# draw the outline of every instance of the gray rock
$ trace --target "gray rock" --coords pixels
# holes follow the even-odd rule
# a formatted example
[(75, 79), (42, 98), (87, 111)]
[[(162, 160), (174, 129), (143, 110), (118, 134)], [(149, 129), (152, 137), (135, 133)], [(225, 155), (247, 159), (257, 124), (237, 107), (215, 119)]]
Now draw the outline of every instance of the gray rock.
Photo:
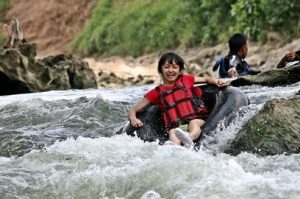
[(232, 81), (230, 85), (237, 86), (243, 86), (257, 84), (265, 86), (279, 86), (292, 84), (300, 81), (300, 64), (297, 64), (292, 67), (286, 68), (269, 70), (255, 75), (244, 76)]
[(234, 140), (226, 147), (225, 152), (234, 155), (236, 155), (243, 151), (255, 153), (262, 155), (273, 155), (287, 153), (287, 154), (300, 152), (300, 96), (294, 96), (296, 97), (286, 100), (273, 99), (267, 102), (261, 110), (246, 124), (242, 128), (238, 133)]
[(0, 95), (24, 93), (53, 90), (77, 89), (92, 88), (96, 88), (97, 86), (96, 78), (92, 70), (89, 68), (87, 63), (71, 55), (63, 54), (47, 57), (43, 59), (35, 59), (36, 53), (36, 44), (25, 43), (21, 43), (18, 48), (8, 48), (0, 50), (0, 76), (2, 77), (0, 80)]

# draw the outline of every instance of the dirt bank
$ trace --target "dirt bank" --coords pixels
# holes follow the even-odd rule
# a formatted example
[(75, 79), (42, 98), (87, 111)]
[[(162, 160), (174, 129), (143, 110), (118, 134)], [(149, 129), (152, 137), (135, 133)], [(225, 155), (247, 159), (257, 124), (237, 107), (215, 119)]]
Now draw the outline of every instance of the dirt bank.
[(73, 37), (83, 28), (86, 21), (89, 17), (93, 8), (96, 4), (97, 0), (32, 0), (11, 0), (12, 4), (12, 8), (7, 14), (7, 18), (10, 19), (14, 17), (18, 18), (24, 33), (25, 38), (38, 44), (38, 56), (42, 57), (60, 53), (64, 53)]

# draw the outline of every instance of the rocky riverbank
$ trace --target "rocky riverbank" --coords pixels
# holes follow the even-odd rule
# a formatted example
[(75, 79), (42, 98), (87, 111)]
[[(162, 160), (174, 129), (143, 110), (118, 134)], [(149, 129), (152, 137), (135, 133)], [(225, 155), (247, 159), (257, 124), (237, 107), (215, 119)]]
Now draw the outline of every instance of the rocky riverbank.
[[(12, 0), (11, 7), (6, 16), (7, 20), (18, 16), (25, 38), (29, 41), (37, 44), (36, 58), (39, 59), (49, 56), (54, 56), (68, 52), (68, 47), (71, 41), (83, 28), (87, 19), (89, 18), (94, 7), (98, 2), (94, 0), (82, 0), (84, 1), (75, 0), (71, 2), (58, 0), (48, 1), (38, 1), (30, 0), (26, 1)], [(98, 87), (106, 87), (113, 88), (125, 86), (157, 82), (160, 80), (156, 67), (159, 56), (162, 52), (158, 52), (137, 57), (96, 57), (80, 57), (86, 61), (95, 74)], [(270, 32), (267, 37), (266, 43), (262, 44), (249, 42), (249, 51), (246, 60), (253, 66), (265, 71), (275, 68), (280, 59), (287, 53), (299, 50), (300, 42), (296, 37), (294, 41), (287, 41), (278, 33)], [(226, 55), (228, 51), (227, 43), (214, 46), (200, 46), (193, 48), (186, 48), (183, 46), (176, 49), (169, 49), (178, 53), (184, 58), (189, 66), (188, 72), (192, 72), (198, 75), (205, 75), (218, 76), (218, 74), (212, 72), (211, 68), (218, 57)]]
[(4, 95), (35, 92), (54, 90), (79, 89), (90, 88), (96, 88), (97, 86), (96, 79), (93, 71), (89, 68), (87, 63), (71, 55), (60, 54), (55, 56), (51, 56), (41, 59), (35, 59), (36, 51), (36, 44), (32, 43), (22, 42), (16, 47), (9, 47), (0, 49), (0, 77), (1, 75), (0, 84), (0, 95)]

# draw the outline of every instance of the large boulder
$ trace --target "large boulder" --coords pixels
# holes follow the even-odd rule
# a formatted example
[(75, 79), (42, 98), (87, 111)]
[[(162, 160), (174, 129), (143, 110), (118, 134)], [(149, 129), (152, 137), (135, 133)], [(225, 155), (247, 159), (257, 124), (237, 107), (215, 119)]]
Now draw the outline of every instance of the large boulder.
[(245, 125), (244, 125), (235, 138), (226, 148), (225, 152), (235, 155), (243, 151), (254, 153), (261, 155), (271, 155), (287, 153), (287, 154), (300, 152), (300, 96), (296, 95), (292, 98), (287, 100), (275, 99), (268, 101), (260, 111)]
[(24, 42), (19, 44), (18, 48), (9, 47), (11, 48), (0, 49), (0, 95), (24, 93), (53, 90), (77, 89), (92, 88), (96, 88), (97, 84), (95, 75), (91, 69), (89, 68), (87, 63), (71, 55), (62, 54), (54, 56), (47, 57), (43, 59), (35, 59), (36, 53), (36, 44)]
[(238, 79), (232, 81), (230, 85), (237, 86), (243, 86), (257, 84), (265, 86), (274, 86), (287, 85), (295, 83), (300, 81), (300, 63), (290, 67), (270, 70), (260, 73), (256, 75), (251, 75), (239, 77)]

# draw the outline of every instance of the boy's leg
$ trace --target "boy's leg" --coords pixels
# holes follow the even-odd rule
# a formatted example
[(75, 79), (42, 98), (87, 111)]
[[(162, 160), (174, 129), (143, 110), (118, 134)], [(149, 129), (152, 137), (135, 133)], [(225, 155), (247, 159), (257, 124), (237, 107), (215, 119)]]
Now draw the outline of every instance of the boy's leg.
[(189, 123), (189, 132), (192, 139), (193, 140), (194, 140), (198, 139), (201, 133), (201, 128), (204, 124), (204, 121), (200, 119), (193, 119), (195, 120), (191, 120)]
[(175, 134), (176, 136), (182, 143), (186, 148), (190, 148), (194, 146), (193, 140), (191, 138), (189, 133), (185, 131), (184, 131), (180, 128), (176, 128), (175, 130)]
[(181, 142), (175, 134), (175, 129), (171, 129), (171, 131), (170, 129), (168, 133), (169, 135), (169, 140), (176, 144), (180, 145), (181, 143)]

